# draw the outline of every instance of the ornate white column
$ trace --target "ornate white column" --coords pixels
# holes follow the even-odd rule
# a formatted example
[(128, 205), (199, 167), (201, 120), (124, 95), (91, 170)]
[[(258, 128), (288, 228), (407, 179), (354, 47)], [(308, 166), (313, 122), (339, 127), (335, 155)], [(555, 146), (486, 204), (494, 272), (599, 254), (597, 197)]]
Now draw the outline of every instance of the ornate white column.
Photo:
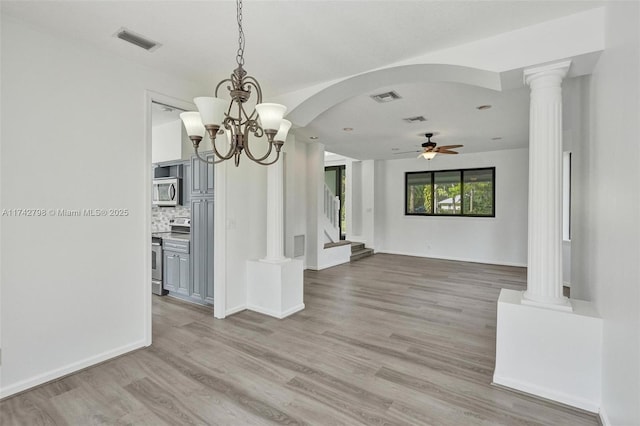
[[(304, 296), (303, 261), (299, 259), (292, 259), (284, 257), (284, 163), (286, 156), (267, 168), (267, 253), (265, 258), (258, 260), (247, 260), (247, 297), (246, 308), (250, 310), (281, 319), (304, 309)], [(289, 137), (287, 149), (295, 153), (294, 137)]]
[(284, 152), (281, 158), (275, 164), (268, 166), (267, 177), (267, 233), (266, 237), (267, 241), (267, 250), (266, 257), (261, 261), (273, 263), (278, 263), (290, 260), (284, 256), (284, 198), (283, 194), (284, 190), (283, 172)]
[(571, 305), (562, 292), (562, 121), (562, 101), (561, 84), (568, 71), (571, 63), (569, 61), (525, 70), (524, 74), (525, 82), (531, 87), (530, 104), (529, 171), (528, 226), (528, 266), (527, 289), (523, 296), (522, 303), (538, 305), (556, 309), (571, 310)]

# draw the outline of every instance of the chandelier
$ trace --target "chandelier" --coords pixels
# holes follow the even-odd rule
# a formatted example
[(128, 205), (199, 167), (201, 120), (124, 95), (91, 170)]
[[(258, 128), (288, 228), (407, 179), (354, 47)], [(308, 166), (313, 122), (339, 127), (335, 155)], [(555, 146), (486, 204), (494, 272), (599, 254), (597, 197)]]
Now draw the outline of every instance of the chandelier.
[[(215, 97), (201, 97), (193, 98), (198, 110), (180, 113), (180, 115), (197, 157), (205, 163), (214, 164), (233, 158), (237, 168), (243, 150), (249, 159), (261, 165), (271, 165), (279, 159), (281, 150), (292, 123), (283, 118), (286, 106), (273, 103), (262, 103), (262, 91), (258, 81), (244, 70), (244, 54), (245, 40), (242, 24), (242, 0), (236, 0), (238, 31), (238, 48), (236, 57), (237, 67), (230, 77), (219, 82), (215, 90)], [(203, 158), (199, 152), (199, 146), (206, 132), (210, 138), (213, 152), (216, 158), (212, 161)], [(266, 136), (267, 149), (265, 154), (255, 155), (250, 148), (249, 138), (251, 134), (258, 139)], [(219, 135), (225, 135), (229, 147), (219, 151), (215, 141)], [(230, 101), (218, 97), (219, 90), (225, 85), (230, 97)], [(251, 97), (253, 90), (255, 94), (255, 106), (250, 111), (246, 103)], [(275, 147), (275, 156), (271, 154)]]

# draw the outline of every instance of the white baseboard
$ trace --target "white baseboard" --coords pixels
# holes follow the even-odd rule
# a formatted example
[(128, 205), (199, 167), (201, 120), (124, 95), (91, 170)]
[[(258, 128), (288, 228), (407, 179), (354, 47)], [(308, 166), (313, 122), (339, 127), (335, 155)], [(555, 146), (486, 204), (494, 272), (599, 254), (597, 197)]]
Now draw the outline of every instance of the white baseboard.
[(342, 260), (338, 260), (332, 262), (326, 263), (319, 266), (311, 265), (307, 266), (306, 270), (307, 269), (318, 271), (332, 267), (341, 265), (346, 264), (350, 262), (350, 260), (346, 260), (346, 261)]
[(260, 307), (250, 305), (246, 308), (252, 311), (266, 315), (280, 319), (282, 319), (293, 314), (302, 310), (305, 308), (305, 304), (300, 304), (282, 312), (278, 312), (267, 309)]
[(31, 388), (54, 380), (105, 361), (146, 346), (146, 340), (144, 339), (137, 342), (130, 344), (111, 350), (102, 353), (67, 365), (22, 381), (0, 388), (0, 399), (4, 398)]
[(236, 313), (240, 312), (247, 309), (247, 306), (244, 304), (242, 304), (237, 306), (226, 310), (225, 315), (227, 316), (232, 315)]
[(503, 266), (526, 267), (526, 263), (512, 262), (503, 262), (483, 260), (463, 258), (453, 257), (448, 257), (431, 255), (427, 255), (422, 253), (416, 253), (399, 251), (391, 250), (381, 249), (375, 252), (378, 253), (391, 254), (418, 257), (444, 260), (459, 261), (463, 262), (478, 263)]
[(555, 391), (556, 390), (541, 387), (532, 384), (494, 375), (493, 382), (496, 384), (510, 388), (526, 393), (562, 403), (563, 404), (582, 409), (594, 413), (602, 412), (599, 402), (586, 400), (581, 398), (576, 398), (575, 396)]
[(613, 426), (603, 407), (602, 406), (600, 407), (599, 416), (602, 426)]

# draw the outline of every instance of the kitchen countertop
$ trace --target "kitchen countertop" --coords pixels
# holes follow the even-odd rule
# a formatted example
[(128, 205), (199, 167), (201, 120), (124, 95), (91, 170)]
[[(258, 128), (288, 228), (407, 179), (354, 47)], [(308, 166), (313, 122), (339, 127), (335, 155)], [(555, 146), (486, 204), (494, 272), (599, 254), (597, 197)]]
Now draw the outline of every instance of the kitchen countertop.
[(167, 232), (154, 232), (153, 231), (152, 236), (161, 238), (164, 240), (166, 240), (190, 241), (190, 234), (178, 233), (173, 233), (169, 231), (165, 231)]

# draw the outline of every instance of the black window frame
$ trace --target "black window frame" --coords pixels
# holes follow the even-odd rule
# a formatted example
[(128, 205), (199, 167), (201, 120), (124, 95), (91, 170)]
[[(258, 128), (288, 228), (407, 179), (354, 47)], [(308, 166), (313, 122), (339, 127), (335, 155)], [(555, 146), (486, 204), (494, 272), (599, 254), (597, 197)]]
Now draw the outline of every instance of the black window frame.
[[(487, 167), (460, 169), (429, 170), (405, 172), (404, 187), (404, 212), (405, 216), (427, 216), (448, 217), (452, 218), (463, 217), (495, 218), (496, 214), (496, 166), (492, 167)], [(492, 178), (492, 215), (464, 214), (464, 171), (488, 171), (491, 170)], [(459, 172), (461, 181), (460, 184), (460, 214), (449, 214), (435, 213), (435, 196), (434, 192), (435, 182), (435, 174), (441, 172)], [(431, 180), (431, 209), (432, 213), (422, 212), (408, 212), (408, 199), (407, 195), (409, 176), (416, 174), (426, 174), (430, 174)]]

